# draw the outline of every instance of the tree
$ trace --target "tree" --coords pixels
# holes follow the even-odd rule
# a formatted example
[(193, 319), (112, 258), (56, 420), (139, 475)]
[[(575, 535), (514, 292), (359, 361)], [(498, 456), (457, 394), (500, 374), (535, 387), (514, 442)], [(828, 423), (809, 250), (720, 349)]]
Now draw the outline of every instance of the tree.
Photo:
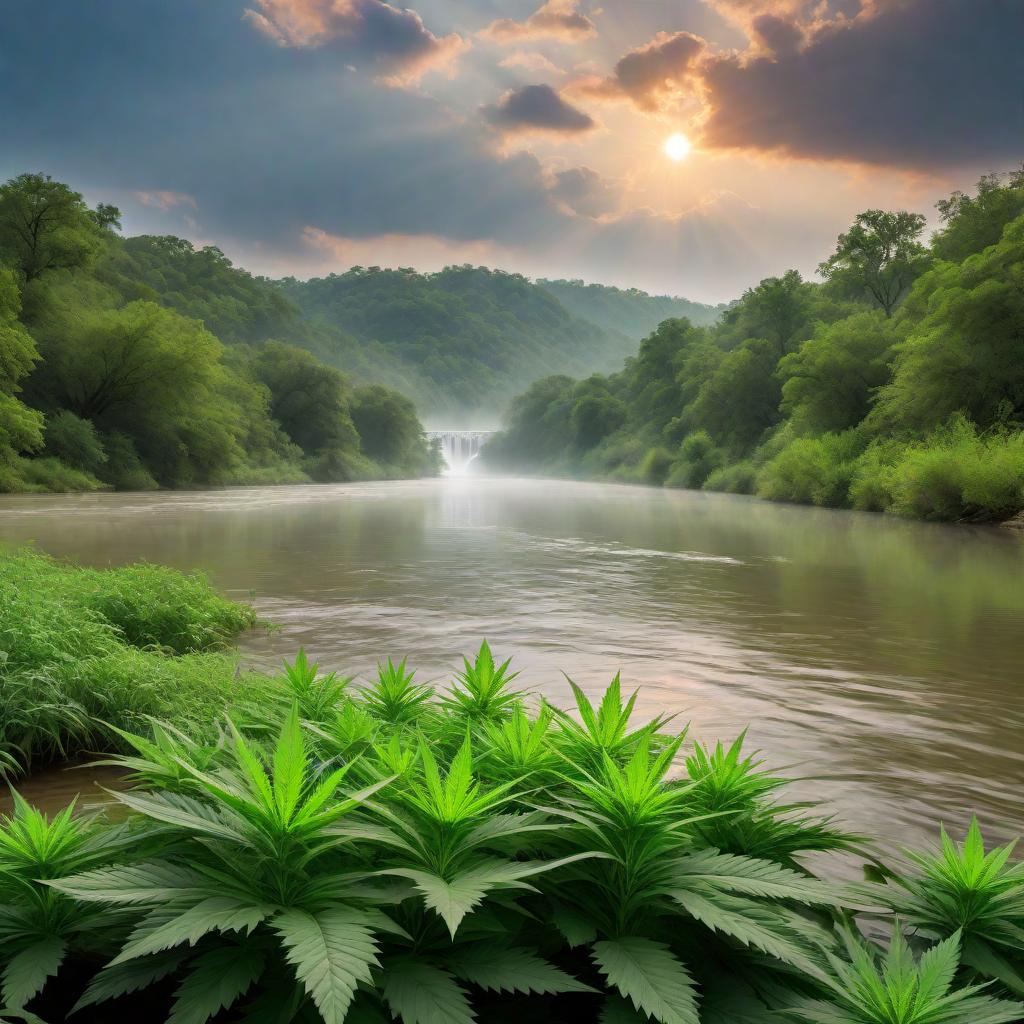
[(945, 226), (934, 235), (932, 242), (933, 253), (940, 259), (958, 262), (998, 242), (1006, 225), (1024, 213), (1024, 167), (1006, 176), (995, 174), (985, 175), (978, 182), (976, 195), (972, 197), (960, 191), (955, 192), (947, 199), (940, 201), (936, 204)]
[(775, 345), (764, 339), (751, 339), (725, 356), (711, 378), (704, 384), (686, 416), (693, 427), (705, 429), (719, 443), (738, 453), (749, 451), (761, 440), (767, 430), (779, 421), (780, 385), (775, 373), (777, 363)]
[(874, 392), (888, 381), (892, 348), (897, 338), (892, 322), (877, 310), (862, 312), (828, 326), (822, 325), (813, 338), (780, 362), (778, 372), (782, 382), (782, 412), (791, 417), (796, 431), (814, 433), (839, 432), (856, 425), (868, 414)]
[(355, 389), (350, 412), (360, 440), (361, 449), (365, 455), (389, 467), (400, 468), (410, 465), (425, 456), (426, 446), (422, 428), (412, 402), (398, 393), (380, 385), (370, 385)]
[(891, 383), (883, 388), (870, 420), (886, 429), (920, 434), (945, 421), (954, 413), (964, 412), (983, 429), (997, 423), (1024, 421), (1024, 214), (1005, 228), (1001, 241), (959, 264), (941, 263), (918, 281), (901, 314), (912, 323), (906, 340), (898, 346)]
[(351, 418), (349, 403), (350, 394), (347, 380), (340, 372), (323, 364), (307, 351), (271, 340), (259, 352), (253, 362), (253, 371), (257, 379), (270, 390), (270, 412), (291, 439), (308, 455), (338, 449), (354, 453), (359, 449), (359, 436)]
[(575, 400), (570, 413), (570, 422), (573, 430), (576, 446), (582, 450), (589, 450), (624, 424), (627, 414), (626, 404), (609, 391), (606, 378), (595, 375), (577, 386), (574, 393)]
[(118, 212), (112, 207), (102, 206), (103, 213), (91, 212), (80, 194), (42, 174), (23, 174), (0, 185), (0, 254), (14, 263), (26, 282), (31, 282), (49, 270), (79, 267), (88, 264), (103, 248), (104, 228), (112, 223), (110, 211)]
[(929, 262), (928, 252), (918, 240), (925, 226), (925, 219), (922, 215), (904, 211), (896, 212), (868, 210), (858, 216), (849, 231), (839, 236), (835, 253), (818, 267), (822, 276), (842, 292), (855, 296), (867, 294), (889, 317), (918, 276), (926, 270)]
[(14, 455), (39, 448), (43, 441), (42, 427), (43, 417), (16, 398), (20, 380), (31, 371), (39, 356), (32, 338), (18, 320), (20, 309), (20, 297), (15, 274), (10, 268), (0, 265), (0, 462), (9, 462)]
[(137, 412), (148, 412), (156, 408), (177, 408), (187, 404), (195, 388), (212, 384), (223, 346), (197, 321), (188, 319), (151, 302), (137, 301), (118, 309), (87, 309), (50, 327), (45, 339), (43, 376), (52, 401), (86, 420), (129, 419)]
[(748, 289), (737, 303), (724, 314), (720, 340), (724, 347), (731, 348), (749, 338), (764, 338), (773, 342), (780, 357), (792, 348), (796, 342), (809, 333), (814, 286), (804, 281), (797, 270), (789, 270), (781, 277), (773, 277), (762, 280), (756, 288)]

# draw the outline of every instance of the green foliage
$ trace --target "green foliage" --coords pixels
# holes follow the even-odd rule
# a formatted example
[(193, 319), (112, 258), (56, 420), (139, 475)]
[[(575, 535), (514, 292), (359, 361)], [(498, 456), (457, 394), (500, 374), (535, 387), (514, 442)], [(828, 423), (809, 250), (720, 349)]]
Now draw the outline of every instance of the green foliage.
[(845, 505), (856, 464), (856, 459), (862, 448), (862, 443), (856, 432), (851, 430), (840, 434), (826, 434), (816, 437), (797, 437), (762, 467), (758, 477), (757, 494), (772, 500), (799, 502), (831, 507)]
[(439, 411), (493, 415), (494, 403), (503, 403), (510, 392), (524, 389), (537, 379), (553, 374), (578, 373), (611, 368), (631, 351), (635, 343), (623, 335), (571, 314), (550, 291), (517, 274), (468, 266), (453, 266), (436, 273), (420, 274), (408, 268), (388, 269), (355, 267), (345, 273), (300, 283), (290, 278), (280, 283), (283, 291), (318, 326), (342, 330), (355, 337), (381, 364), (390, 366), (409, 383), (404, 389), (423, 406)]
[[(256, 677), (250, 704), (205, 737), (179, 703), (169, 710), (175, 722), (135, 717), (135, 731), (121, 727), (94, 732), (128, 752), (106, 758), (128, 772), (117, 826), (65, 812), (50, 821), (17, 800), (13, 818), (0, 821), (0, 957), (4, 957), (3, 997), (11, 1007), (47, 1011), (77, 998), (77, 1016), (88, 1022), (145, 1007), (149, 1017), (202, 1024), (224, 1012), (246, 1021), (445, 1023), (511, 1019), (755, 1024), (784, 1019), (872, 1024), (1013, 1022), (1024, 1007), (974, 984), (978, 977), (1012, 989), (1019, 950), (1022, 875), (1007, 846), (986, 853), (976, 826), (960, 848), (944, 837), (942, 853), (914, 856), (916, 869), (862, 893), (824, 884), (800, 863), (807, 854), (864, 849), (868, 842), (838, 830), (811, 805), (784, 801), (786, 782), (734, 745), (683, 749), (686, 734), (668, 735), (667, 720), (633, 721), (637, 695), (624, 696), (618, 677), (596, 701), (572, 684), (576, 707), (570, 714), (543, 703), (535, 711), (509, 685), (515, 674), (483, 644), (446, 695), (417, 684), (405, 663), (383, 662), (375, 683), (362, 688), (299, 657), (276, 678)], [(860, 907), (899, 913), (925, 953), (915, 962), (898, 927), (888, 953), (850, 929)], [(77, 658), (101, 642), (116, 656), (123, 639), (117, 626), (81, 609), (76, 614), (92, 638), (63, 638)], [(119, 687), (111, 699), (126, 702), (133, 691)]]
[(914, 281), (927, 267), (930, 255), (918, 240), (926, 223), (925, 216), (904, 211), (894, 212), (868, 210), (858, 216), (850, 229), (839, 237), (835, 253), (819, 266), (819, 272), (837, 290), (853, 297), (868, 296), (887, 316), (891, 315)]
[(69, 410), (63, 409), (47, 417), (45, 424), (45, 451), (72, 468), (91, 473), (97, 473), (107, 461), (107, 456), (94, 424), (77, 416)]
[(254, 624), (251, 610), (218, 597), (203, 578), (145, 565), (100, 572), (66, 566), (25, 550), (0, 555), (0, 748), (16, 763), (25, 767), (59, 758), (70, 758), (105, 743), (118, 743), (107, 726), (132, 727), (140, 716), (175, 716), (179, 721), (197, 723), (208, 730), (213, 717), (245, 690), (246, 678), (237, 676), (235, 657), (214, 651), (232, 635)]
[(962, 844), (953, 843), (943, 827), (940, 833), (940, 848), (934, 852), (907, 852), (917, 874), (893, 875), (882, 898), (910, 926), (933, 939), (947, 939), (960, 934), (963, 947), (963, 963), (983, 978), (997, 981), (1019, 997), (1024, 995), (1024, 865), (1010, 861), (1016, 844), (1012, 843), (986, 851), (978, 821), (973, 819)]
[(95, 489), (105, 484), (121, 489), (348, 480), (395, 476), (437, 475), (441, 465), (424, 438), (413, 406), (392, 391), (379, 387), (361, 398), (368, 435), (363, 445), (351, 418), (352, 388), (343, 374), (314, 355), (376, 377), (375, 353), (361, 352), (357, 340), (332, 327), (312, 325), (277, 286), (240, 270), (212, 245), (199, 250), (180, 238), (144, 236), (125, 240), (114, 234), (120, 215), (112, 206), (89, 210), (78, 194), (42, 175), (23, 175), (0, 186), (0, 490)]
[(953, 988), (960, 952), (960, 933), (929, 949), (917, 961), (898, 927), (894, 926), (890, 949), (885, 955), (865, 945), (861, 939), (851, 933), (846, 937), (852, 961), (846, 962), (833, 955), (829, 955), (829, 970), (821, 977), (831, 996), (827, 999), (801, 999), (784, 1013), (789, 1019), (817, 1024), (1015, 1024), (1024, 1010), (1022, 1004), (994, 998), (982, 992), (979, 987)]
[(948, 520), (1006, 518), (1024, 510), (1024, 470), (1019, 457), (1024, 428), (1024, 365), (1019, 358), (1024, 264), (1021, 171), (1008, 177), (983, 177), (975, 197), (958, 193), (938, 206), (945, 222), (930, 252), (918, 242), (925, 221), (916, 213), (863, 212), (821, 269), (825, 284), (805, 282), (795, 270), (763, 280), (723, 312), (719, 322), (698, 328), (685, 319), (665, 319), (619, 372), (578, 382), (562, 376), (539, 382), (511, 403), (505, 429), (486, 446), (483, 462), (505, 469), (719, 490), (768, 498)]
[(26, 282), (32, 282), (48, 272), (85, 266), (97, 257), (104, 245), (104, 226), (84, 202), (80, 194), (42, 174), (23, 174), (0, 185), (0, 258), (13, 262)]

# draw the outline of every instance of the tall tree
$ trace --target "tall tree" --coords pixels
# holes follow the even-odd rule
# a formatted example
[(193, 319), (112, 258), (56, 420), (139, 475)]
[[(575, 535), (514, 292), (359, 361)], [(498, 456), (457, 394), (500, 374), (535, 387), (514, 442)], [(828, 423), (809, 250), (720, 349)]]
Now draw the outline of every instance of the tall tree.
[(850, 230), (839, 236), (836, 250), (831, 257), (819, 266), (819, 272), (842, 291), (854, 296), (867, 294), (889, 317), (914, 282), (929, 266), (929, 254), (919, 240), (925, 225), (925, 216), (905, 211), (891, 212), (879, 210), (868, 210), (858, 215)]
[(96, 212), (90, 210), (80, 194), (42, 174), (23, 174), (0, 185), (0, 255), (16, 265), (26, 282), (31, 282), (50, 270), (79, 267), (89, 263), (103, 248), (104, 230), (118, 221), (119, 214), (116, 208), (104, 205)]
[(12, 456), (20, 452), (34, 450), (42, 445), (42, 415), (29, 408), (16, 398), (19, 380), (30, 372), (38, 358), (38, 353), (31, 337), (18, 320), (20, 297), (15, 273), (8, 267), (0, 265), (0, 462), (9, 461)]

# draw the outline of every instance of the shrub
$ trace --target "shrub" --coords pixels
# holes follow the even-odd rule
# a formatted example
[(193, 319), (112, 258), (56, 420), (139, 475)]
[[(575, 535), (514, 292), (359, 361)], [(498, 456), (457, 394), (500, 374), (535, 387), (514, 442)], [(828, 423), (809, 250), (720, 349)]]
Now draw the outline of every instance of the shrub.
[(900, 515), (943, 520), (1007, 518), (1024, 509), (1024, 432), (1012, 433), (997, 432), (981, 435), (970, 421), (958, 414), (924, 441), (907, 447), (892, 468), (887, 481), (892, 493), (892, 510)]
[(648, 450), (640, 464), (639, 471), (640, 478), (646, 483), (662, 485), (665, 481), (672, 467), (674, 459), (671, 453), (663, 447), (653, 447)]
[(757, 495), (773, 500), (799, 502), (832, 507), (840, 506), (846, 503), (855, 467), (855, 460), (860, 444), (856, 431), (847, 431), (841, 434), (825, 434), (818, 437), (801, 437), (794, 440), (763, 467), (758, 476)]
[(223, 709), (247, 691), (252, 679), (238, 673), (234, 655), (215, 652), (227, 639), (254, 623), (252, 610), (217, 596), (204, 578), (146, 565), (103, 571), (73, 568), (27, 550), (0, 554), (0, 752), (23, 767), (74, 756), (104, 743), (116, 743), (106, 725), (135, 726), (143, 715), (166, 716), (180, 722), (201, 723), (205, 730)]
[(107, 460), (100, 473), (101, 479), (118, 490), (155, 490), (159, 486), (155, 478), (144, 465), (132, 440), (124, 434), (114, 432), (103, 435), (103, 445), (107, 455)]
[(757, 480), (757, 468), (751, 460), (742, 461), (725, 466), (710, 473), (703, 486), (703, 490), (750, 495), (755, 492)]
[(94, 474), (107, 462), (107, 456), (95, 427), (91, 422), (80, 418), (68, 410), (61, 410), (46, 417), (45, 426), (45, 452), (59, 459), (73, 468)]
[(666, 480), (666, 485), (690, 488), (701, 488), (710, 475), (722, 466), (725, 458), (706, 430), (699, 430), (687, 436), (680, 445), (678, 459), (673, 466)]

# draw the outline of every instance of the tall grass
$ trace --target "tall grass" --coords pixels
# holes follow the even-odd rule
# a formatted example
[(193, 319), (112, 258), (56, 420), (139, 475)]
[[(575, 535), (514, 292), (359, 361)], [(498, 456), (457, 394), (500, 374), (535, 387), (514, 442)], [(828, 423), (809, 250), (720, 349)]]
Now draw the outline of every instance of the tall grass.
[(245, 695), (249, 681), (238, 674), (236, 658), (224, 646), (231, 637), (255, 623), (251, 609), (219, 597), (203, 577), (146, 565), (99, 571), (66, 565), (29, 550), (0, 552), (0, 769), (28, 768), (55, 759), (69, 758), (118, 739), (106, 726), (134, 727), (144, 715), (209, 725), (225, 708)]
[[(700, 746), (665, 718), (636, 721), (636, 698), (615, 679), (596, 703), (574, 685), (572, 712), (535, 702), (485, 644), (444, 691), (417, 684), (405, 662), (383, 662), (375, 680), (359, 687), (300, 658), (221, 717), (217, 735), (205, 740), (169, 724), (138, 720), (138, 734), (118, 733), (131, 788), (117, 796), (126, 819), (117, 825), (64, 813), (51, 821), (19, 801), (0, 833), (0, 1004), (58, 1021), (152, 1020), (194, 1024), (216, 1021), (439, 1024), (473, 1023), (690, 1024), (1009, 1024), (1024, 1017), (1014, 994), (1020, 968), (1024, 879), (1009, 847), (987, 851), (975, 826), (961, 846), (945, 838), (938, 853), (919, 854), (885, 883), (843, 888), (808, 871), (807, 856), (868, 849), (868, 840), (846, 833), (814, 806), (786, 801), (787, 779), (769, 772), (742, 744)], [(856, 929), (860, 915), (889, 918), (893, 939), (881, 946)]]

